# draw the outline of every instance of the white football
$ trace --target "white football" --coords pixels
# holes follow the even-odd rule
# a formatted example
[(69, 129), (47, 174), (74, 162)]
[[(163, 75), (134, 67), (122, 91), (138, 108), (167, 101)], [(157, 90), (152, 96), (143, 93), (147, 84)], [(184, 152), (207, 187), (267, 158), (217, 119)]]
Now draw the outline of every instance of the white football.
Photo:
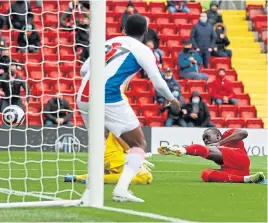
[(21, 125), (25, 119), (25, 114), (23, 110), (19, 106), (15, 105), (11, 105), (7, 107), (4, 110), (2, 115), (2, 119), (5, 125), (10, 126), (16, 127)]

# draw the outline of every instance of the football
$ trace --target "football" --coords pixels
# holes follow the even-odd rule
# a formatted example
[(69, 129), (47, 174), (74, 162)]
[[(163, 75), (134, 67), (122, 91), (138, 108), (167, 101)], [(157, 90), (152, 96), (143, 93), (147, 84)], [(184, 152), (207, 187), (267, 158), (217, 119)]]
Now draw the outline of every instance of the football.
[(16, 105), (11, 105), (7, 107), (6, 107), (3, 112), (2, 119), (5, 125), (15, 127), (17, 127), (21, 125), (25, 119), (25, 114), (23, 110), (23, 109)]

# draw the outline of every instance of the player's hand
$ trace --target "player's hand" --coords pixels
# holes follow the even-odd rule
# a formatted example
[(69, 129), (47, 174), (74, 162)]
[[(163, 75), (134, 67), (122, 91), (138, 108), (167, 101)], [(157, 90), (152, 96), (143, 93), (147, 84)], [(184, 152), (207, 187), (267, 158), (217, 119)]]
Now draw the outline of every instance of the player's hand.
[(196, 119), (198, 118), (198, 115), (195, 113), (191, 113), (190, 116), (191, 118)]
[(175, 98), (169, 103), (174, 104), (178, 107), (180, 108), (180, 101), (179, 103), (178, 99)]

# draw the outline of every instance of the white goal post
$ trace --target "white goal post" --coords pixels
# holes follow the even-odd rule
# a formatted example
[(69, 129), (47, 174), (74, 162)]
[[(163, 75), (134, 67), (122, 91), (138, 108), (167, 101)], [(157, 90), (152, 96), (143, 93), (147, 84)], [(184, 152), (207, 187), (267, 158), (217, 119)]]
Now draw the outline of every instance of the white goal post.
[[(0, 127), (0, 134), (7, 138), (8, 144), (0, 143), (0, 208), (27, 207), (62, 206), (80, 206), (103, 207), (104, 203), (104, 151), (105, 147), (104, 130), (104, 99), (105, 95), (104, 80), (105, 58), (106, 10), (106, 0), (88, 0), (90, 5), (90, 55), (91, 59), (90, 68), (91, 77), (90, 84), (90, 109), (88, 109), (90, 127), (88, 132), (82, 127), (72, 126), (44, 128), (38, 129), (29, 125), (27, 120), (25, 127), (12, 128)], [(68, 183), (63, 182), (64, 173), (77, 174), (84, 174), (89, 173), (86, 185), (72, 182)], [(21, 135), (23, 135), (25, 146), (21, 146), (20, 142), (16, 143)], [(73, 133), (73, 137), (69, 134), (62, 134), (60, 127)], [(60, 74), (60, 65), (63, 61), (60, 59), (55, 63), (58, 67), (58, 71)], [(26, 81), (30, 79), (28, 67), (25, 71)], [(57, 0), (59, 10), (61, 2), (70, 2), (70, 0)], [(83, 143), (77, 139), (76, 134), (82, 135)], [(42, 17), (44, 13), (49, 13), (51, 12), (42, 10), (41, 14), (35, 14)], [(49, 78), (42, 74), (41, 82)], [(47, 142), (47, 137), (50, 137), (55, 141), (51, 142)], [(63, 11), (51, 13), (59, 16)], [(39, 141), (39, 147), (36, 146), (33, 140)], [(42, 72), (46, 72), (43, 67), (43, 62), (41, 60)], [(37, 99), (43, 101), (43, 94)], [(52, 152), (48, 152), (48, 148), (54, 148)], [(83, 148), (84, 153), (77, 153)], [(26, 58), (25, 67), (27, 67), (28, 63)], [(41, 105), (41, 118), (42, 114), (43, 105)], [(13, 37), (10, 37), (10, 42), (12, 42)], [(59, 26), (57, 30), (59, 38)], [(58, 79), (58, 85), (62, 84)], [(75, 50), (75, 45), (72, 46), (73, 50)], [(59, 42), (57, 49), (61, 46)], [(86, 136), (88, 140), (84, 139)]]

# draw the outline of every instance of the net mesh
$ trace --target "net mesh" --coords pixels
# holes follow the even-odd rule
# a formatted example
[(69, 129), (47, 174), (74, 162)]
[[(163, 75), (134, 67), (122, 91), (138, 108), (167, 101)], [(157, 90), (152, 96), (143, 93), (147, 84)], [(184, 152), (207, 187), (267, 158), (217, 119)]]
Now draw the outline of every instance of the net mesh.
[[(65, 174), (82, 174), (87, 172), (87, 134), (79, 111), (75, 103), (76, 95), (81, 83), (80, 68), (83, 61), (88, 55), (89, 42), (85, 41), (89, 34), (86, 24), (89, 17), (89, 9), (80, 3), (77, 7), (68, 1), (61, 0), (51, 1), (30, 1), (29, 6), (23, 11), (22, 7), (16, 12), (15, 1), (0, 1), (0, 19), (6, 22), (2, 29), (0, 72), (3, 76), (3, 71), (9, 73), (10, 68), (6, 65), (16, 65), (16, 75), (21, 76), (26, 84), (26, 89), (22, 88), (20, 98), (25, 106), (26, 122), (17, 128), (4, 126), (1, 117), (0, 138), (0, 203), (71, 199), (80, 198), (84, 188), (82, 184), (64, 183), (63, 178)], [(70, 122), (60, 126), (59, 125), (47, 126), (45, 113), (53, 113), (46, 110), (46, 104), (51, 98), (56, 96), (58, 92), (68, 101), (72, 109), (73, 117)], [(6, 97), (2, 93), (2, 106), (4, 100), (14, 103), (16, 95)], [(11, 91), (13, 81), (7, 80), (8, 85)], [(3, 61), (3, 56), (9, 57), (12, 61)], [(21, 20), (23, 24), (17, 24), (16, 20)], [(61, 113), (70, 111), (61, 109)], [(26, 104), (28, 95), (30, 100)], [(36, 37), (31, 39), (31, 34)], [(23, 4), (29, 3), (25, 0)], [(33, 24), (32, 28), (29, 24)]]

